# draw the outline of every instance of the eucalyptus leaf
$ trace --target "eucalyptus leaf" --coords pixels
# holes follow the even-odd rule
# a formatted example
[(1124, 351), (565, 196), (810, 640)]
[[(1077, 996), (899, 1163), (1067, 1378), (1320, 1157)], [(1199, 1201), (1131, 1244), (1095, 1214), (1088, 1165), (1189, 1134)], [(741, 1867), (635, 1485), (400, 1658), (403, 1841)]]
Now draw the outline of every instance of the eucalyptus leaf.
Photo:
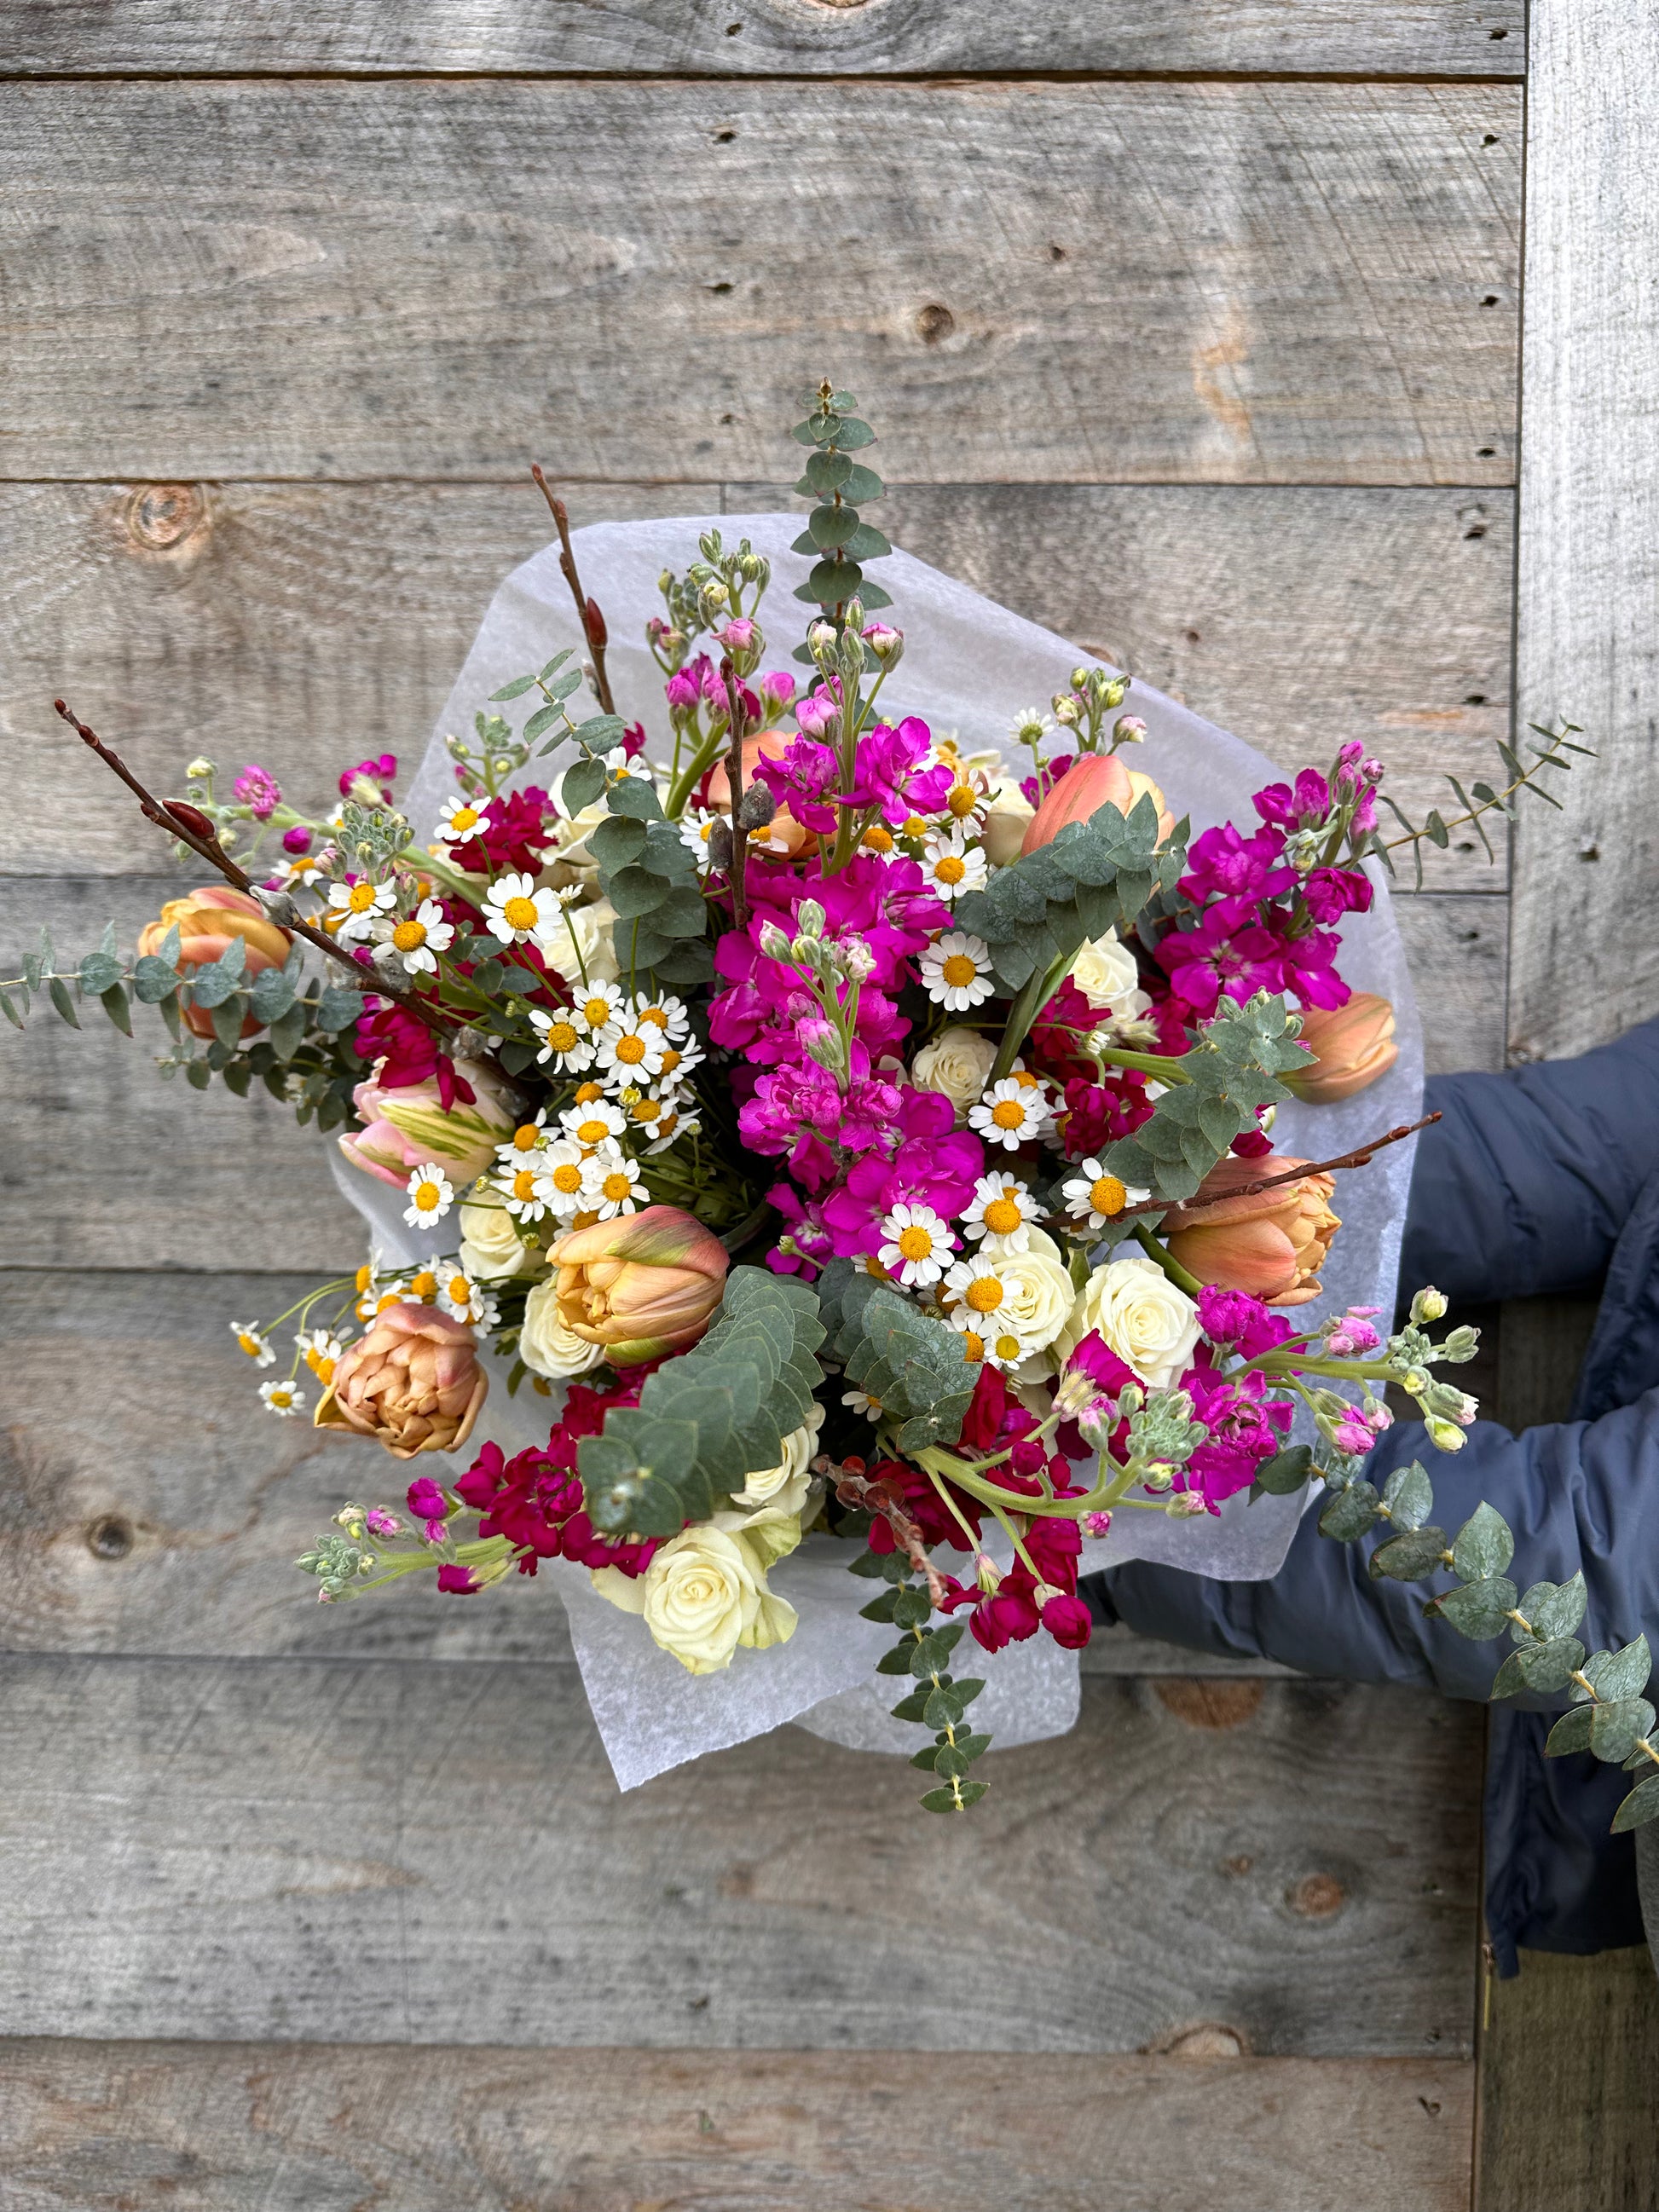
[(1566, 1637), (1523, 1646), (1511, 1652), (1498, 1671), (1490, 1696), (1495, 1700), (1526, 1690), (1542, 1694), (1553, 1694), (1566, 1686), (1573, 1672), (1583, 1665), (1584, 1648), (1576, 1638)]
[(1620, 1804), (1610, 1825), (1613, 1832), (1626, 1832), (1659, 1817), (1659, 1770), (1647, 1779), (1638, 1784)]
[(1488, 1503), (1483, 1502), (1460, 1529), (1453, 1543), (1453, 1569), (1467, 1583), (1504, 1573), (1514, 1556), (1514, 1538), (1505, 1521)]
[(1432, 1609), (1470, 1640), (1486, 1640), (1498, 1634), (1516, 1602), (1516, 1590), (1513, 1582), (1500, 1575), (1470, 1582), (1444, 1593), (1436, 1601)]
[(1654, 1705), (1644, 1697), (1631, 1697), (1593, 1706), (1590, 1732), (1590, 1749), (1598, 1759), (1609, 1763), (1620, 1763), (1628, 1757), (1639, 1740), (1650, 1737), (1656, 1718)]

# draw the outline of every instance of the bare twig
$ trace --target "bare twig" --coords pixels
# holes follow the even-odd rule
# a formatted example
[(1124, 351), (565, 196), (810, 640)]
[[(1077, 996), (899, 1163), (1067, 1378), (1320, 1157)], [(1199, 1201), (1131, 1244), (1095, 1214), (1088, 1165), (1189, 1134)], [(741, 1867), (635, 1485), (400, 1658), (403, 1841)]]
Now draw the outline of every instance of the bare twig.
[(907, 1513), (897, 1494), (882, 1481), (871, 1482), (853, 1462), (839, 1467), (826, 1456), (814, 1462), (814, 1470), (835, 1480), (837, 1500), (850, 1510), (863, 1510), (885, 1519), (915, 1571), (923, 1577), (933, 1607), (939, 1609), (948, 1595), (943, 1577), (928, 1556), (920, 1525)]
[(1440, 1111), (1434, 1111), (1413, 1124), (1396, 1126), (1366, 1145), (1337, 1158), (1304, 1164), (1278, 1175), (1262, 1178), (1208, 1196), (1198, 1195), (1186, 1200), (1151, 1200), (1128, 1206), (1111, 1219), (1119, 1220), (1149, 1212), (1193, 1212), (1243, 1197), (1253, 1196), (1279, 1186), (1301, 1181), (1312, 1175), (1361, 1167), (1369, 1164), (1375, 1152), (1413, 1135), (1443, 1118)]
[(728, 781), (732, 848), (729, 878), (732, 895), (734, 922), (738, 928), (744, 927), (747, 915), (745, 870), (748, 835), (739, 818), (743, 796), (742, 777), (744, 721), (740, 690), (729, 657), (722, 657), (720, 672), (728, 700), (730, 751), (728, 763)]
[(603, 711), (611, 714), (616, 712), (605, 660), (609, 633), (598, 603), (583, 592), (572, 547), (567, 511), (562, 500), (554, 493), (539, 464), (532, 464), (531, 474), (547, 501), (554, 519), (561, 546), (559, 566), (572, 593), (592, 662), (596, 692)]
[[(207, 815), (184, 800), (158, 800), (130, 770), (120, 756), (76, 716), (61, 697), (53, 702), (56, 713), (74, 728), (85, 744), (134, 793), (143, 816), (182, 843), (245, 895), (256, 896), (252, 881), (223, 848)], [(447, 1020), (411, 991), (377, 972), (369, 972), (325, 932), (296, 915), (279, 925), (348, 969), (358, 989), (370, 989), (396, 1000), (440, 1035), (448, 1036)]]

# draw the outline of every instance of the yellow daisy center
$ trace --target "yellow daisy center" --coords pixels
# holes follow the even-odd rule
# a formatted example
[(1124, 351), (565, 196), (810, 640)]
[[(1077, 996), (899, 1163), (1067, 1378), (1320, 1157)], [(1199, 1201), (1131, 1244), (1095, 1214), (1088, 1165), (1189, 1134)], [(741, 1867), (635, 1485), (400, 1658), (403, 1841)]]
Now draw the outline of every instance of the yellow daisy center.
[(599, 1218), (597, 1211), (590, 1210), (577, 1212), (574, 1215), (572, 1224), (574, 1230), (579, 1231), (595, 1224)]
[(538, 912), (533, 900), (522, 896), (514, 896), (507, 899), (501, 907), (502, 916), (513, 930), (528, 932), (534, 928), (538, 921)]
[(953, 988), (965, 988), (975, 981), (978, 973), (977, 964), (970, 956), (960, 952), (946, 956), (942, 963), (941, 973), (945, 984)]
[(1033, 1089), (1038, 1087), (1038, 1078), (1030, 1071), (1017, 1068), (1010, 1078), (1023, 1089)]
[(992, 1234), (1004, 1236), (1012, 1234), (1020, 1227), (1024, 1218), (1022, 1207), (1017, 1200), (1005, 1196), (994, 1200), (986, 1206), (982, 1217), (986, 1229)]
[(608, 1175), (604, 1180), (602, 1187), (603, 1194), (608, 1202), (619, 1203), (629, 1195), (633, 1187), (632, 1178), (624, 1172), (618, 1170)]
[(536, 1148), (542, 1132), (538, 1125), (526, 1124), (515, 1128), (512, 1140), (514, 1149), (521, 1153), (529, 1152)]
[(373, 1273), (371, 1266), (366, 1263), (360, 1267), (356, 1273), (355, 1287), (360, 1293), (368, 1290), (372, 1283)]
[(871, 1276), (879, 1279), (890, 1279), (890, 1271), (874, 1255), (866, 1256), (864, 1263), (866, 1273)]
[(902, 826), (902, 834), (909, 838), (920, 839), (927, 834), (927, 825), (921, 817), (913, 814), (907, 818)]
[(957, 820), (964, 819), (975, 812), (977, 803), (977, 795), (969, 785), (958, 783), (951, 788), (947, 799), (948, 811)]
[(998, 1102), (992, 1109), (991, 1119), (994, 1126), (1000, 1129), (1012, 1130), (1022, 1127), (1025, 1120), (1025, 1109), (1022, 1103), (1017, 1100), (1006, 1099)]
[(269, 1395), (269, 1402), (275, 1407), (285, 1409), (292, 1403), (293, 1393), (289, 1388), (279, 1385), (272, 1388)]
[(374, 1310), (376, 1314), (400, 1303), (400, 1294), (395, 1291), (390, 1291), (380, 1295), (374, 1306)]
[(648, 1127), (656, 1121), (663, 1110), (660, 1102), (642, 1097), (635, 1102), (629, 1109), (631, 1118), (644, 1126)]
[(579, 1086), (574, 1095), (577, 1104), (588, 1104), (602, 1097), (604, 1094), (603, 1085), (596, 1082), (589, 1081)]
[(969, 1364), (983, 1361), (985, 1349), (983, 1340), (973, 1330), (964, 1330), (963, 1334), (964, 1343), (964, 1360)]
[(416, 918), (407, 918), (398, 922), (392, 931), (392, 940), (394, 946), (399, 952), (407, 952), (419, 948), (427, 939), (428, 933), (426, 926)]
[(666, 1030), (668, 1024), (668, 1018), (665, 1010), (659, 1006), (652, 1006), (642, 1010), (637, 1018), (641, 1025), (649, 1023)]
[(966, 872), (966, 866), (962, 858), (955, 854), (945, 854), (935, 861), (933, 871), (936, 879), (949, 885), (956, 885), (962, 881)]
[(559, 1165), (553, 1170), (551, 1180), (556, 1188), (562, 1194), (570, 1195), (579, 1192), (582, 1184), (582, 1170), (577, 1164), (567, 1162)]
[(449, 826), (452, 831), (459, 834), (469, 832), (476, 827), (481, 818), (479, 811), (471, 807), (465, 806), (455, 809), (450, 817)]
[(1090, 1200), (1092, 1209), (1104, 1217), (1114, 1217), (1121, 1212), (1127, 1201), (1127, 1189), (1121, 1181), (1114, 1176), (1102, 1175), (1092, 1182), (1090, 1191)]
[(314, 1352), (308, 1356), (307, 1364), (325, 1387), (331, 1382), (336, 1363), (332, 1359)]
[(637, 1065), (646, 1058), (647, 1047), (637, 1035), (629, 1034), (619, 1039), (615, 1048), (615, 1059), (627, 1065)]
[(533, 1198), (537, 1177), (534, 1171), (526, 1169), (517, 1171), (514, 1177), (514, 1196), (519, 1200), (526, 1201)]
[(879, 853), (889, 853), (893, 849), (894, 841), (891, 834), (883, 824), (872, 823), (864, 831), (861, 842), (865, 847)]
[(257, 1357), (261, 1350), (261, 1346), (258, 1337), (248, 1332), (240, 1332), (237, 1340), (240, 1348), (248, 1357)]
[(590, 1119), (579, 1123), (575, 1133), (579, 1141), (586, 1146), (597, 1146), (611, 1133), (608, 1122), (600, 1119)]
[(591, 1026), (602, 1026), (609, 1018), (611, 1012), (610, 1003), (605, 998), (594, 996), (583, 1002), (582, 1012)]
[(995, 1277), (979, 1277), (970, 1282), (965, 1293), (966, 1303), (973, 1312), (982, 1315), (993, 1312), (1003, 1303), (1004, 1292), (1002, 1284)]
[(924, 1261), (932, 1255), (933, 1241), (927, 1229), (916, 1225), (910, 1225), (902, 1230), (896, 1240), (899, 1250), (907, 1261)]
[(560, 1020), (550, 1024), (546, 1033), (547, 1042), (554, 1051), (562, 1054), (568, 1054), (575, 1049), (579, 1042), (578, 1033), (573, 1024)]
[(471, 1292), (470, 1285), (465, 1274), (457, 1274), (450, 1279), (447, 1287), (447, 1295), (453, 1304), (463, 1306), (470, 1304)]
[(1005, 1362), (1011, 1363), (1018, 1360), (1022, 1349), (1019, 1340), (1016, 1337), (1006, 1334), (998, 1337), (995, 1341), (995, 1348), (998, 1357)]
[(438, 1285), (436, 1276), (428, 1271), (422, 1270), (412, 1278), (410, 1286), (410, 1294), (423, 1303), (430, 1303), (437, 1295)]
[(435, 1209), (441, 1202), (441, 1193), (438, 1186), (429, 1180), (422, 1182), (414, 1194), (415, 1203), (419, 1209), (424, 1211)]
[(665, 1074), (671, 1073), (682, 1063), (683, 1054), (677, 1049), (669, 1047), (663, 1053), (662, 1071)]
[(375, 887), (368, 882), (359, 882), (350, 887), (348, 902), (351, 912), (361, 914), (371, 908), (375, 902)]

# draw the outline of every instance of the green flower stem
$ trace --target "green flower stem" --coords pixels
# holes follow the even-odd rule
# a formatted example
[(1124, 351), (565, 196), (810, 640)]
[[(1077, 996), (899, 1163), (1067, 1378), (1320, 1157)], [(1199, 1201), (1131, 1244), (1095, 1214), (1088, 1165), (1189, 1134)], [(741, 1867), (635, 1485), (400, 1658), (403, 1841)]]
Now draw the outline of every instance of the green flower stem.
[(1069, 972), (1081, 945), (1069, 954), (1062, 955), (1045, 971), (1030, 977), (1013, 1001), (987, 1084), (988, 1089), (1007, 1076), (1037, 1014)]
[(717, 760), (726, 733), (724, 724), (717, 724), (686, 766), (674, 779), (663, 805), (666, 819), (678, 820), (683, 813), (690, 793), (704, 773)]
[[(354, 1586), (348, 1594), (352, 1595), (389, 1583), (403, 1575), (425, 1568), (451, 1563), (439, 1558), (432, 1550), (426, 1549), (405, 1553), (376, 1554), (376, 1566), (386, 1570)], [(461, 1565), (483, 1565), (514, 1553), (514, 1547), (507, 1537), (497, 1536), (453, 1547), (452, 1563)]]
[[(925, 1446), (909, 1455), (931, 1476), (944, 1475), (947, 1480), (996, 1511), (1010, 1506), (1028, 1517), (1079, 1517), (1085, 1512), (1101, 1509), (1111, 1502), (1113, 1485), (1101, 1484), (1083, 1497), (1058, 1499), (1037, 1496), (1018, 1497), (1000, 1486), (984, 1480), (971, 1466), (940, 1446)], [(1124, 1470), (1133, 1480), (1133, 1470)]]
[(1194, 1079), (1182, 1069), (1179, 1060), (1170, 1056), (1107, 1047), (1097, 1048), (1099, 1058), (1109, 1064), (1139, 1072), (1168, 1085), (1188, 1085)]
[(988, 1508), (1011, 1540), (1016, 1554), (1036, 1583), (1041, 1584), (1045, 1579), (1036, 1570), (1023, 1540), (1006, 1510), (993, 1500), (986, 1500)]
[(977, 1554), (982, 1547), (952, 1497), (945, 1483), (936, 1471), (927, 1468), (927, 1472), (938, 1494), (966, 1539), (970, 1553)]
[(1155, 1237), (1145, 1222), (1137, 1221), (1132, 1232), (1133, 1238), (1155, 1261), (1175, 1285), (1188, 1296), (1194, 1297), (1204, 1286), (1199, 1279), (1180, 1264)]

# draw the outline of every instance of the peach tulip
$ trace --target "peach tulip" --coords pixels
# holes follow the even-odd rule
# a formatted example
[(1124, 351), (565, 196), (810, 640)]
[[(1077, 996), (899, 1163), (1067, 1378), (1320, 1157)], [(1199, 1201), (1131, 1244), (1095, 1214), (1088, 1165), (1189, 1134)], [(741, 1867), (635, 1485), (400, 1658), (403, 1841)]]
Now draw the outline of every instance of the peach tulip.
[(637, 1213), (592, 1224), (563, 1237), (549, 1252), (549, 1261), (558, 1270), (555, 1293), (560, 1320), (580, 1338), (603, 1346), (613, 1365), (633, 1366), (688, 1347), (706, 1332), (722, 1298), (729, 1257), (720, 1241), (690, 1214), (670, 1206), (652, 1206)]
[(395, 1456), (405, 1460), (426, 1451), (454, 1451), (467, 1439), (487, 1395), (488, 1385), (469, 1327), (434, 1309), (402, 1302), (382, 1310), (364, 1337), (343, 1352), (313, 1416), (314, 1426), (374, 1437)]
[(1026, 828), (1019, 852), (1024, 855), (1048, 844), (1069, 822), (1087, 822), (1100, 808), (1109, 804), (1127, 817), (1141, 797), (1150, 794), (1158, 812), (1158, 841), (1163, 842), (1175, 825), (1160, 787), (1142, 772), (1130, 770), (1117, 755), (1087, 754), (1079, 757), (1067, 773), (1048, 790)]
[(1340, 1008), (1310, 1010), (1302, 1016), (1301, 1041), (1316, 1055), (1311, 1066), (1289, 1073), (1283, 1079), (1295, 1096), (1310, 1103), (1338, 1103), (1358, 1093), (1385, 1074), (1397, 1060), (1393, 1007), (1387, 997), (1358, 991)]
[[(226, 884), (216, 884), (164, 903), (159, 919), (146, 924), (137, 940), (139, 956), (157, 954), (170, 929), (176, 925), (179, 934), (179, 965), (186, 969), (218, 960), (237, 935), (246, 941), (246, 971), (249, 980), (265, 969), (285, 964), (292, 941), (290, 934), (271, 921), (255, 899)], [(208, 1038), (216, 1035), (210, 1009), (188, 1006), (182, 1010), (185, 1024), (196, 1036)], [(250, 1013), (244, 1020), (241, 1035), (246, 1038), (264, 1026)]]
[[(779, 729), (769, 729), (745, 736), (743, 744), (744, 790), (746, 794), (755, 781), (755, 764), (758, 759), (780, 760), (795, 741), (795, 732)], [(780, 808), (767, 829), (763, 840), (772, 850), (791, 854), (799, 852), (811, 840), (811, 834), (785, 809)], [(725, 811), (730, 805), (730, 783), (726, 756), (722, 756), (711, 770), (708, 787), (708, 805), (714, 811)]]
[(1271, 1155), (1245, 1159), (1229, 1154), (1207, 1174), (1198, 1195), (1218, 1203), (1176, 1208), (1164, 1219), (1170, 1255), (1201, 1282), (1249, 1293), (1272, 1306), (1297, 1306), (1321, 1294), (1319, 1273), (1340, 1221), (1328, 1206), (1334, 1180), (1327, 1173), (1311, 1174), (1249, 1195), (1227, 1196), (1227, 1192), (1309, 1164), (1295, 1157)]

